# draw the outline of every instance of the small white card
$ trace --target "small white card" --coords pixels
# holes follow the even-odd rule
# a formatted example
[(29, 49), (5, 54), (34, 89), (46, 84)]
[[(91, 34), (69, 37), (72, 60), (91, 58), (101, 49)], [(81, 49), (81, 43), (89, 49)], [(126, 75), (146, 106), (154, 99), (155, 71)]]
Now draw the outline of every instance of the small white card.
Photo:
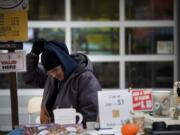
[(26, 56), (25, 51), (18, 51), (18, 52), (2, 53), (0, 53), (0, 73), (15, 72), (21, 72), (26, 71)]
[(157, 41), (157, 53), (160, 54), (172, 54), (173, 52), (173, 41)]
[(112, 128), (116, 126), (119, 126), (123, 124), (128, 120), (132, 121), (132, 112), (133, 108), (132, 103), (132, 94), (128, 91), (130, 90), (124, 89), (126, 90), (119, 90), (103, 91), (99, 91), (98, 94), (99, 113), (100, 127), (103, 128)]

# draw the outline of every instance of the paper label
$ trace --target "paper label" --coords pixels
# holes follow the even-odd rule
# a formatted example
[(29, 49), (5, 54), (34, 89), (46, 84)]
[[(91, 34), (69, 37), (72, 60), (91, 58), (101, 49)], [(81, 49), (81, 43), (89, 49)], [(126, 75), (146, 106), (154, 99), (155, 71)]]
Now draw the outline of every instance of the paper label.
[(7, 53), (0, 53), (0, 73), (7, 72), (15, 72), (26, 71), (26, 66), (25, 55), (25, 51), (19, 51), (21, 52)]
[(133, 110), (136, 111), (152, 111), (153, 107), (153, 101), (152, 90), (150, 89), (145, 89), (147, 90), (143, 89), (133, 89), (131, 90), (132, 94)]
[(122, 125), (123, 124), (128, 120), (132, 120), (132, 97), (131, 93), (127, 90), (112, 90), (110, 91), (99, 91), (98, 94), (99, 111), (100, 125), (101, 128), (109, 128)]

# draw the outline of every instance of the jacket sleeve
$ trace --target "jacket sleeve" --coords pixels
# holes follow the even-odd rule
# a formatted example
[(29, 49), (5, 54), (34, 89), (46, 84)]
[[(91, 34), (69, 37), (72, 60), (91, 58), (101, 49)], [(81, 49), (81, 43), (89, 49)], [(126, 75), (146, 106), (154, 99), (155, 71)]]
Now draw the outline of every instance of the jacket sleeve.
[(79, 79), (79, 83), (78, 90), (79, 90), (78, 97), (78, 104), (79, 102), (78, 109), (79, 107), (78, 111), (83, 114), (83, 122), (90, 121), (95, 121), (97, 120), (98, 112), (98, 101), (97, 94), (100, 89), (101, 91), (101, 87), (98, 81), (94, 75), (91, 71), (87, 71), (83, 73), (82, 74)]
[(39, 56), (34, 56), (29, 53), (29, 54), (26, 55), (26, 62), (27, 70), (23, 75), (23, 76), (25, 83), (31, 85), (35, 87), (43, 88), (47, 77), (47, 75), (42, 65), (40, 64), (38, 64), (39, 58)]

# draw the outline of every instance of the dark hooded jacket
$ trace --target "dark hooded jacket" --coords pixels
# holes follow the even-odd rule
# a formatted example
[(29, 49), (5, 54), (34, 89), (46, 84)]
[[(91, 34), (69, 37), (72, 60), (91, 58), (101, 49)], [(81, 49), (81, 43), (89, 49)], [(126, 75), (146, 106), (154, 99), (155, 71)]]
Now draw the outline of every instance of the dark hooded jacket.
[(46, 74), (46, 72), (41, 64), (38, 65), (39, 57), (31, 55), (31, 53), (27, 54), (27, 71), (24, 75), (24, 79), (27, 84), (33, 85), (37, 87), (44, 88), (42, 106), (46, 107), (49, 114), (53, 121), (53, 115), (52, 111), (56, 108), (62, 108), (71, 107), (75, 108), (77, 112), (80, 112), (83, 116), (83, 122), (90, 121), (96, 121), (98, 113), (97, 91), (101, 90), (101, 87), (93, 72), (92, 64), (86, 55), (79, 53), (70, 55), (66, 47), (61, 43), (54, 41), (50, 41), (45, 44), (45, 49), (55, 52), (56, 55), (59, 59), (60, 63), (64, 69), (65, 75), (65, 79), (62, 81), (57, 80)]

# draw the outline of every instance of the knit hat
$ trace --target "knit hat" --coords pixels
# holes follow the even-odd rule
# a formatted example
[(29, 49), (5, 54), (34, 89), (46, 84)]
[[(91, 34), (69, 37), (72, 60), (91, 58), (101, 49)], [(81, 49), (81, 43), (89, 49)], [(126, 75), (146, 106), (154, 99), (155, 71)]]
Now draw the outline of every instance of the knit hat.
[[(46, 62), (48, 61), (50, 63), (57, 63), (53, 65), (57, 65), (60, 64), (62, 67), (64, 72), (65, 78), (69, 76), (77, 67), (77, 63), (76, 62), (71, 56), (69, 53), (68, 49), (65, 43), (57, 41), (51, 40), (49, 41), (47, 41), (44, 45), (45, 51), (47, 50), (51, 52), (53, 56), (52, 55), (53, 59), (52, 57), (51, 60), (49, 56), (45, 57), (46, 58)], [(50, 65), (51, 64), (47, 65), (50, 66)], [(57, 61), (55, 62), (52, 61)], [(44, 61), (43, 59), (42, 61)]]
[(52, 51), (46, 50), (42, 53), (41, 58), (41, 62), (44, 67), (47, 71), (52, 69), (58, 66), (59, 64), (60, 66), (60, 63), (58, 59)]

